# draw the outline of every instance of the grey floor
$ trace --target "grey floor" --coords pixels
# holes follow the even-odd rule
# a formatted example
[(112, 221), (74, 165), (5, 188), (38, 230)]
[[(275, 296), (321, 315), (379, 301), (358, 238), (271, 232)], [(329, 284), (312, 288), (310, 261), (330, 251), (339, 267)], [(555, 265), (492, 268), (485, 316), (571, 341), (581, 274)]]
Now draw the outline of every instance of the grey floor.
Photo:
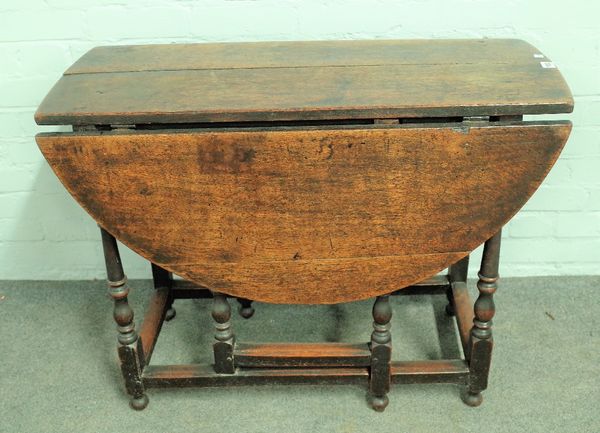
[[(373, 412), (366, 403), (366, 388), (359, 386), (278, 386), (219, 389), (149, 389), (150, 405), (142, 413), (130, 410), (122, 388), (115, 350), (115, 332), (104, 282), (0, 282), (0, 432), (247, 432), (467, 432), (600, 432), (600, 277), (504, 279), (496, 296), (495, 349), (489, 389), (485, 393), (483, 406), (469, 409), (459, 399), (459, 387), (450, 385), (397, 385), (390, 391), (390, 404), (384, 413)], [(367, 341), (370, 333), (370, 301), (334, 306), (291, 307), (257, 304), (255, 317), (246, 321), (235, 315), (234, 326), (240, 341)], [(394, 358), (399, 359), (430, 359), (460, 357), (453, 322), (443, 315), (444, 297), (407, 297), (393, 297)], [(208, 300), (176, 301), (177, 318), (164, 326), (152, 363), (209, 362), (212, 331)], [(148, 281), (132, 281), (131, 302), (140, 317), (151, 289)]]

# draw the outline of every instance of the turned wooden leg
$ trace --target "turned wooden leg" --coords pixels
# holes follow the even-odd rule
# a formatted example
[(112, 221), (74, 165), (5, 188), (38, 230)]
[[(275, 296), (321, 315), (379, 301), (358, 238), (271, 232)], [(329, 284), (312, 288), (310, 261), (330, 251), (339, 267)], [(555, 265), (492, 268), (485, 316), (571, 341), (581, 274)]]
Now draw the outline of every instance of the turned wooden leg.
[(255, 311), (253, 307), (252, 308), (252, 303), (253, 301), (243, 298), (237, 298), (237, 300), (240, 305), (239, 313), (243, 318), (247, 319), (253, 316), (253, 315)]
[(101, 228), (101, 233), (106, 266), (109, 292), (114, 301), (114, 319), (117, 324), (119, 346), (118, 351), (123, 375), (127, 391), (131, 395), (130, 405), (133, 409), (142, 410), (148, 405), (148, 401), (142, 380), (142, 362), (137, 344), (138, 337), (133, 320), (135, 315), (128, 302), (128, 294), (129, 290), (126, 285), (127, 280), (123, 270), (116, 240), (113, 236)]
[[(469, 254), (462, 259), (450, 266), (448, 275), (450, 283), (459, 282), (467, 282), (468, 271), (469, 261)], [(450, 316), (454, 316), (455, 314), (454, 303), (453, 305), (454, 299), (452, 291), (452, 285), (446, 290), (446, 294), (448, 302), (445, 309), (446, 313)]]
[(479, 291), (479, 295), (474, 305), (474, 318), (470, 336), (468, 357), (469, 357), (470, 378), (467, 390), (463, 395), (463, 401), (470, 406), (477, 406), (481, 404), (482, 400), (481, 392), (487, 388), (493, 344), (492, 329), (492, 321), (495, 311), (493, 296), (497, 288), (501, 231), (500, 231), (485, 243), (477, 287)]
[[(151, 263), (153, 280), (155, 289), (167, 287), (171, 290), (172, 284), (172, 273), (153, 263)], [(165, 321), (169, 321), (176, 317), (176, 311), (173, 306), (174, 299), (169, 289), (169, 297), (166, 308), (167, 308), (165, 315)]]
[(371, 336), (371, 358), (370, 381), (371, 405), (377, 411), (382, 411), (387, 407), (389, 400), (387, 396), (390, 386), (390, 370), (392, 343), (391, 342), (390, 322), (392, 315), (392, 310), (389, 301), (389, 295), (378, 296), (374, 304), (372, 313), (374, 318), (373, 327), (374, 329)]
[(214, 299), (212, 312), (212, 316), (216, 323), (215, 342), (213, 346), (214, 354), (214, 366), (215, 372), (220, 373), (231, 374), (235, 372), (233, 352), (234, 346), (234, 337), (230, 321), (231, 317), (231, 309), (226, 295), (217, 292), (213, 292)]

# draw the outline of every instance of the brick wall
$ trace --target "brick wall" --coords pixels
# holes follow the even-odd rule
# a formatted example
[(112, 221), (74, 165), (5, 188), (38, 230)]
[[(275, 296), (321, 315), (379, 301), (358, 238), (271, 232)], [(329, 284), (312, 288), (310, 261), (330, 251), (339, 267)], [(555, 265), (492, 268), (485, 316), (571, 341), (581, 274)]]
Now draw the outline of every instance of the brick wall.
[[(570, 140), (561, 158), (542, 187), (505, 230), (502, 270), (504, 276), (529, 275), (600, 274), (600, 30), (597, 19), (600, 14), (600, 2), (577, 0), (559, 4), (539, 0), (475, 1), (471, 0), (375, 1), (276, 0), (235, 1), (215, 0), (193, 1), (141, 0), (128, 2), (124, 0), (22, 0), (0, 2), (0, 233), (0, 279), (74, 279), (104, 277), (98, 230), (93, 222), (74, 202), (63, 189), (41, 157), (33, 138), (36, 132), (60, 129), (36, 127), (32, 118), (35, 108), (63, 71), (83, 53), (95, 45), (184, 42), (316, 39), (512, 37), (528, 40), (559, 65), (575, 96), (576, 110), (571, 116), (547, 116), (572, 119), (575, 126)], [(148, 265), (133, 253), (124, 251), (124, 260), (130, 277), (148, 276)]]

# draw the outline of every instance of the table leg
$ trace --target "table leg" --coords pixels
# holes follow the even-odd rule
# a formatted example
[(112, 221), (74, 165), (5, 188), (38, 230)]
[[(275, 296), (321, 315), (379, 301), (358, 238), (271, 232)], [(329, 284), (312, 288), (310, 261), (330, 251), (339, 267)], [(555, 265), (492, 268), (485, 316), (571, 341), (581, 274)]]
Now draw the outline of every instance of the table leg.
[(487, 388), (493, 344), (492, 329), (492, 322), (495, 312), (493, 296), (497, 288), (500, 246), (501, 240), (501, 230), (485, 243), (477, 287), (479, 291), (479, 295), (474, 305), (474, 318), (469, 343), (469, 358), (470, 376), (468, 388), (463, 395), (463, 401), (470, 406), (477, 406), (481, 404), (482, 400), (481, 392)]
[(118, 351), (121, 364), (121, 368), (127, 391), (131, 396), (130, 405), (133, 409), (142, 410), (148, 405), (148, 400), (142, 380), (142, 363), (138, 342), (138, 337), (133, 319), (134, 313), (128, 302), (128, 294), (129, 290), (126, 284), (127, 279), (124, 273), (116, 240), (111, 234), (101, 228), (101, 233), (106, 266), (109, 292), (114, 301), (114, 309), (113, 313), (114, 319), (117, 324), (119, 346)]
[(172, 277), (172, 273), (151, 262), (153, 281), (155, 289), (166, 287), (170, 288), (169, 289), (169, 296), (167, 306), (167, 310), (165, 316), (165, 320), (169, 321), (176, 317), (176, 311), (173, 306), (174, 298), (171, 292), (173, 278)]
[(377, 411), (383, 411), (387, 406), (389, 402), (387, 395), (390, 387), (391, 375), (391, 353), (392, 347), (390, 327), (391, 328), (390, 322), (392, 315), (392, 310), (389, 301), (389, 295), (378, 296), (374, 304), (372, 312), (374, 320), (373, 325), (374, 329), (371, 336), (371, 358), (370, 381), (371, 403), (373, 408)]
[(214, 299), (212, 312), (212, 316), (216, 323), (215, 324), (216, 331), (215, 336), (215, 342), (213, 346), (214, 354), (214, 368), (216, 373), (234, 374), (235, 370), (233, 351), (235, 340), (230, 321), (231, 317), (231, 309), (226, 295), (217, 292), (213, 292)]

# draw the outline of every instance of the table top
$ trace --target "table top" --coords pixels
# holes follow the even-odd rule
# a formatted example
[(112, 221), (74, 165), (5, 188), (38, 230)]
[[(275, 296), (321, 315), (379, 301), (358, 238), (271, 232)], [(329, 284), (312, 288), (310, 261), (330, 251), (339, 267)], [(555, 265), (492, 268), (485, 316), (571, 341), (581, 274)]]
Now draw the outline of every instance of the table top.
[(64, 186), (98, 224), (138, 254), (195, 284), (235, 296), (267, 302), (312, 304), (347, 302), (389, 293), (428, 278), (462, 258), (499, 230), (535, 191), (560, 154), (571, 129), (570, 121), (496, 122), (470, 124), (330, 125), (317, 127), (189, 128), (158, 130), (85, 131), (38, 134), (36, 138), (42, 152)]
[(568, 87), (555, 65), (534, 47), (521, 40), (503, 39), (479, 39), (475, 40), (387, 40), (186, 44), (97, 47), (88, 52), (66, 71), (44, 100), (36, 113), (37, 124), (119, 124), (288, 121), (321, 120), (539, 114), (572, 112), (573, 100)]

